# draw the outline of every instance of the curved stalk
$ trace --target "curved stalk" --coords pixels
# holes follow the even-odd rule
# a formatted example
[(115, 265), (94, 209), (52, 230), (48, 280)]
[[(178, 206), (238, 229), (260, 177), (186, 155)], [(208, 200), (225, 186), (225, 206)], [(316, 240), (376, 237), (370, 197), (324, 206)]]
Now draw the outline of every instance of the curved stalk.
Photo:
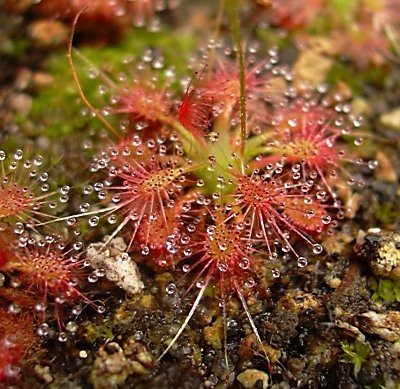
[(89, 109), (100, 121), (105, 127), (119, 139), (123, 138), (106, 119), (99, 110), (94, 107), (87, 98), (83, 90), (78, 76), (76, 70), (72, 54), (72, 46), (78, 20), (81, 15), (85, 11), (87, 7), (83, 7), (78, 13), (75, 17), (72, 25), (71, 34), (69, 40), (67, 56), (69, 66), (71, 70), (74, 82), (77, 88), (79, 96), (83, 102)]
[(246, 79), (244, 56), (240, 24), (239, 13), (239, 7), (238, 0), (231, 0), (228, 9), (230, 16), (231, 25), (232, 33), (236, 46), (238, 55), (239, 69), (240, 89), (240, 111), (241, 133), (241, 154), (243, 157), (245, 151), (247, 136), (247, 115), (246, 96), (246, 92), (245, 77)]

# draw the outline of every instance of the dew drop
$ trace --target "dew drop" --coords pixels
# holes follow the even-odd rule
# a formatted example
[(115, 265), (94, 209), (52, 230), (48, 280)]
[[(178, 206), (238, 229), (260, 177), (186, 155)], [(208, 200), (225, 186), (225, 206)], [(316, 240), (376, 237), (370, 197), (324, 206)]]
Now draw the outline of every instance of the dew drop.
[(89, 225), (90, 227), (94, 227), (98, 225), (99, 221), (99, 217), (98, 216), (94, 216), (90, 218), (89, 221)]
[(308, 262), (306, 258), (304, 257), (298, 257), (297, 263), (300, 268), (302, 268), (306, 266), (307, 266)]
[(204, 287), (205, 283), (203, 280), (198, 281), (196, 283), (196, 287), (200, 289), (200, 288)]
[(378, 161), (374, 160), (372, 160), (368, 162), (368, 168), (372, 170), (375, 169), (378, 165)]
[(322, 223), (326, 225), (330, 224), (332, 219), (331, 220), (331, 216), (327, 215), (323, 215), (321, 218)]
[(90, 204), (86, 202), (87, 203), (82, 203), (79, 207), (80, 212), (84, 213), (88, 211), (90, 208)]
[(73, 315), (77, 316), (80, 315), (83, 309), (81, 305), (75, 305), (72, 309), (71, 311)]
[(358, 137), (354, 139), (354, 145), (359, 146), (361, 146), (363, 143), (363, 139), (364, 138)]
[(99, 71), (97, 69), (93, 68), (92, 68), (90, 69), (89, 70), (88, 75), (90, 79), (96, 79), (99, 75)]
[(74, 334), (78, 330), (78, 326), (75, 322), (71, 321), (69, 322), (68, 322), (66, 326), (66, 330), (70, 333)]
[(100, 315), (101, 314), (105, 312), (105, 307), (101, 305), (97, 306), (97, 311)]
[(140, 341), (143, 337), (144, 335), (143, 331), (139, 330), (135, 332), (133, 336), (136, 341)]
[(312, 250), (314, 254), (321, 254), (323, 250), (322, 246), (319, 244), (314, 244)]
[(220, 272), (225, 272), (229, 269), (228, 268), (226, 264), (227, 263), (223, 263), (222, 262), (218, 263), (217, 267)]
[(17, 303), (13, 303), (9, 305), (8, 309), (9, 313), (13, 314), (17, 314), (21, 312), (21, 308)]
[(45, 303), (41, 302), (35, 305), (35, 310), (40, 313), (45, 312), (45, 311), (47, 307)]
[(94, 283), (98, 281), (98, 277), (94, 272), (90, 274), (89, 274), (87, 278), (90, 283)]
[(43, 323), (38, 327), (37, 332), (39, 336), (47, 336), (49, 333), (49, 325), (47, 323)]
[(117, 218), (116, 215), (110, 215), (107, 219), (108, 223), (111, 224), (111, 225), (116, 223), (117, 222)]
[(184, 256), (188, 257), (192, 255), (193, 253), (192, 249), (190, 248), (185, 248), (183, 252)]
[(278, 269), (274, 268), (273, 270), (272, 268), (272, 276), (275, 278), (279, 278), (280, 276), (280, 271)]
[(66, 342), (68, 338), (66, 333), (64, 332), (60, 332), (58, 336), (58, 341), (61, 342)]
[[(211, 142), (217, 142), (219, 140), (219, 136), (218, 132), (212, 132), (209, 134), (209, 138)], [(209, 160), (210, 162), (210, 159)]]
[(166, 288), (166, 293), (169, 295), (171, 295), (175, 293), (177, 289), (176, 285), (174, 283), (170, 283), (166, 286), (165, 290)]
[(242, 258), (239, 262), (239, 267), (245, 270), (249, 269), (250, 265), (250, 261), (249, 258), (246, 257)]

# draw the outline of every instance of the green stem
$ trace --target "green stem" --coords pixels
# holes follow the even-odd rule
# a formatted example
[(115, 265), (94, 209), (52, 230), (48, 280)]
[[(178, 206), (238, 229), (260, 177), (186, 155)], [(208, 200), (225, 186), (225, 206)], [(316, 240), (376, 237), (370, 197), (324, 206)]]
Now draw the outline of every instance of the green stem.
[(185, 152), (188, 157), (196, 161), (200, 159), (207, 152), (205, 143), (202, 143), (195, 138), (193, 134), (189, 131), (177, 120), (171, 117), (160, 114), (156, 117), (160, 122), (173, 128), (180, 134), (182, 138), (181, 140), (183, 144)]
[(274, 149), (270, 147), (260, 147), (251, 150), (245, 154), (246, 159), (247, 161), (251, 161), (253, 158), (262, 154), (272, 154)]
[(245, 68), (244, 57), (240, 24), (239, 13), (239, 7), (238, 0), (231, 0), (227, 8), (228, 8), (231, 24), (232, 34), (237, 48), (239, 64), (240, 92), (240, 110), (241, 132), (241, 154), (243, 157), (245, 151), (247, 136), (247, 112), (246, 101)]
[[(235, 169), (235, 161), (231, 156), (231, 144), (230, 146), (231, 139), (229, 133), (224, 132), (220, 134), (218, 141), (210, 143), (208, 147), (207, 152), (204, 156), (205, 165), (195, 171), (195, 176), (204, 180), (203, 194), (210, 194), (214, 192), (218, 192), (222, 195), (233, 189), (228, 183), (229, 179), (232, 178), (232, 172), (228, 165), (232, 164)], [(218, 176), (223, 178), (227, 186), (223, 188), (218, 187)], [(215, 160), (215, 164), (211, 167), (207, 157), (212, 156)], [(239, 165), (236, 169), (239, 170)]]
[(267, 140), (271, 138), (273, 134), (269, 132), (264, 132), (263, 134), (257, 135), (253, 137), (247, 141), (247, 146), (245, 152), (245, 160), (247, 161), (257, 155), (263, 152), (269, 152), (272, 148), (264, 145)]
[(84, 7), (79, 11), (74, 20), (72, 26), (71, 34), (69, 40), (68, 46), (67, 57), (68, 63), (72, 73), (73, 79), (78, 91), (78, 93), (82, 101), (89, 109), (99, 120), (105, 127), (109, 131), (113, 134), (119, 139), (123, 138), (122, 137), (107, 120), (101, 113), (98, 109), (95, 108), (87, 98), (84, 92), (82, 87), (78, 76), (76, 71), (72, 53), (73, 51), (72, 44), (73, 46), (73, 39), (75, 34), (76, 26), (80, 17), (82, 13), (86, 11), (88, 7)]

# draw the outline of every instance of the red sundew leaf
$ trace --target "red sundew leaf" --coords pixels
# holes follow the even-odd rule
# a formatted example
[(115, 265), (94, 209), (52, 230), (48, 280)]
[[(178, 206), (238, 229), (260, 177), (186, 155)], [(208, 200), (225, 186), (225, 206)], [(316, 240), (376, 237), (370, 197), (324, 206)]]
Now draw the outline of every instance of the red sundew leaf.
[(332, 32), (332, 39), (335, 49), (346, 58), (354, 62), (355, 66), (360, 69), (363, 70), (367, 69), (369, 65), (374, 64), (381, 65), (385, 62), (385, 58), (390, 57), (390, 43), (385, 33), (382, 32), (373, 28), (372, 21), (368, 23), (359, 23), (355, 25), (351, 25), (347, 30), (336, 30)]
[(182, 125), (194, 135), (197, 140), (201, 140), (203, 135), (203, 131), (209, 127), (211, 123), (211, 116), (213, 108), (212, 103), (212, 98), (198, 91), (192, 87), (193, 83), (199, 82), (205, 69), (199, 74), (195, 73), (187, 88), (178, 111), (178, 119)]
[(397, 62), (397, 55), (394, 56), (391, 51), (393, 47), (397, 52), (395, 39), (392, 32), (396, 31), (400, 22), (400, 0), (380, 0), (371, 2), (357, 2), (351, 8), (348, 16), (352, 22), (348, 23), (342, 28), (338, 28), (332, 31), (331, 41), (333, 42), (335, 50), (342, 55), (353, 62), (356, 67), (362, 70), (366, 70), (371, 64), (381, 66), (388, 61), (392, 61)]
[(266, 163), (272, 163), (278, 157), (284, 160), (285, 164), (290, 164), (302, 177), (303, 182), (310, 180), (316, 185), (327, 191), (336, 208), (340, 208), (340, 203), (335, 192), (335, 185), (346, 180), (350, 186), (355, 180), (345, 166), (349, 163), (359, 165), (369, 165), (354, 153), (349, 157), (349, 148), (342, 138), (344, 134), (352, 137), (352, 130), (357, 128), (348, 112), (336, 112), (336, 108), (327, 105), (329, 101), (306, 100), (300, 97), (293, 104), (279, 109), (272, 118), (273, 130), (265, 142), (269, 154), (253, 164), (257, 167), (261, 167)]
[(130, 1), (124, 0), (117, 0), (113, 1), (103, 0), (43, 0), (32, 6), (33, 13), (39, 17), (51, 18), (54, 17), (66, 23), (72, 22), (75, 16), (83, 9), (85, 9), (82, 15), (78, 28), (79, 31), (84, 33), (84, 39), (94, 40), (97, 43), (102, 44), (108, 41), (120, 38), (130, 25), (133, 11)]
[[(281, 170), (283, 164), (264, 175), (254, 174), (250, 177), (244, 176), (237, 177), (238, 187), (232, 195), (234, 199), (234, 206), (241, 212), (236, 221), (248, 230), (248, 240), (255, 239), (261, 243), (271, 259), (276, 258), (277, 254), (275, 244), (276, 239), (282, 246), (282, 251), (291, 252), (298, 260), (302, 259), (290, 241), (292, 236), (301, 240), (316, 252), (321, 250), (320, 246), (309, 236), (310, 232), (322, 232), (322, 227), (317, 219), (323, 216), (318, 208), (318, 203), (307, 187), (307, 194), (301, 192), (302, 184), (289, 173)], [(311, 220), (304, 228), (304, 224), (309, 215)], [(316, 206), (307, 205), (311, 200)], [(311, 223), (313, 225), (310, 231)]]
[[(240, 75), (235, 62), (229, 60), (224, 61), (219, 61), (216, 66), (212, 71), (208, 79), (203, 82), (202, 87), (204, 90), (204, 95), (214, 98), (215, 103), (234, 104), (239, 103), (240, 93)], [(246, 93), (249, 100), (251, 100), (255, 97), (262, 97), (267, 93), (270, 79), (269, 74), (262, 71), (269, 60), (265, 60), (257, 63), (246, 63), (245, 82)]]
[(313, 235), (318, 235), (328, 228), (331, 218), (329, 214), (327, 205), (321, 203), (315, 200), (312, 204), (308, 204), (301, 200), (294, 198), (285, 198), (285, 214), (294, 225), (302, 231)]
[(179, 108), (178, 118), (182, 125), (194, 135), (197, 139), (202, 137), (203, 131), (207, 129), (210, 125), (210, 117), (212, 110), (212, 105), (203, 97), (196, 94), (194, 90), (186, 93)]
[[(156, 253), (164, 252), (162, 235), (167, 239), (175, 225), (174, 217), (176, 216), (173, 209), (174, 205), (181, 200), (186, 188), (195, 184), (189, 173), (197, 167), (180, 155), (165, 155), (167, 137), (163, 140), (159, 137), (159, 142), (152, 140), (143, 142), (141, 136), (133, 135), (131, 146), (124, 146), (127, 142), (123, 142), (122, 149), (113, 146), (103, 154), (107, 161), (103, 167), (109, 170), (109, 174), (112, 179), (105, 187), (103, 182), (94, 183), (105, 188), (100, 196), (102, 200), (109, 198), (111, 202), (110, 206), (99, 212), (99, 216), (95, 216), (89, 219), (89, 225), (96, 226), (100, 218), (106, 217), (109, 223), (115, 224), (115, 228), (101, 249), (105, 248), (109, 241), (121, 232), (129, 234), (127, 247), (138, 250), (143, 255), (148, 256), (153, 249)], [(163, 230), (162, 234), (157, 235), (157, 230)], [(87, 215), (94, 216), (93, 212), (88, 212)], [(99, 161), (103, 165), (102, 156)], [(90, 220), (95, 219), (95, 224)]]
[(170, 104), (164, 92), (160, 92), (150, 88), (139, 85), (134, 86), (126, 89), (120, 97), (118, 107), (113, 111), (117, 113), (127, 113), (133, 116), (131, 117), (136, 120), (157, 121), (157, 117), (161, 114), (167, 114), (170, 108)]
[(46, 218), (48, 221), (57, 219), (54, 214), (58, 204), (61, 202), (67, 202), (69, 187), (66, 186), (58, 191), (51, 191), (50, 188), (48, 171), (42, 166), (43, 162), (43, 158), (39, 156), (27, 159), (22, 150), (18, 149), (12, 154), (8, 155), (2, 150), (0, 150), (0, 165), (1, 169), (0, 178), (0, 221), (6, 225), (15, 226), (29, 219), (30, 225), (35, 224)]
[(214, 283), (224, 281), (221, 286), (223, 295), (234, 293), (236, 289), (235, 283), (243, 286), (255, 277), (260, 264), (260, 260), (254, 248), (249, 245), (244, 230), (236, 228), (236, 223), (229, 217), (217, 211), (210, 211), (210, 217), (214, 219), (213, 224), (204, 224), (198, 225), (185, 234), (184, 232), (180, 238), (182, 244), (181, 251), (178, 256), (179, 258), (177, 262), (184, 263), (183, 267), (183, 271), (193, 274), (193, 278), (185, 293), (188, 293), (201, 279), (206, 283), (210, 282)]
[(4, 267), (3, 271), (11, 278), (17, 278), (21, 286), (21, 293), (17, 294), (10, 293), (0, 294), (4, 298), (21, 307), (29, 309), (32, 301), (36, 304), (44, 305), (46, 307), (40, 310), (39, 321), (44, 325), (49, 318), (47, 314), (52, 313), (60, 331), (66, 327), (63, 323), (64, 314), (70, 309), (84, 303), (89, 305), (99, 313), (102, 309), (81, 291), (81, 285), (86, 279), (90, 282), (96, 282), (97, 278), (91, 281), (92, 273), (86, 267), (86, 259), (82, 257), (81, 242), (65, 243), (58, 237), (49, 235), (40, 240), (31, 239), (22, 247), (17, 243), (13, 248), (13, 254)]

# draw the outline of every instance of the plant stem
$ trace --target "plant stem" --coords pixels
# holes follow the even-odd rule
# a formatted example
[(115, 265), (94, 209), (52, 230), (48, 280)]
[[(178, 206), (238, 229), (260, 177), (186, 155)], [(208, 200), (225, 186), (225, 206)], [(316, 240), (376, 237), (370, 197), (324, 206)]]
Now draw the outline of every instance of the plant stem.
[(236, 46), (238, 55), (239, 67), (240, 91), (240, 110), (241, 132), (241, 149), (240, 147), (241, 154), (243, 157), (246, 144), (247, 136), (247, 118), (246, 95), (246, 89), (245, 80), (246, 76), (245, 71), (244, 55), (243, 51), (241, 30), (240, 26), (239, 13), (239, 9), (238, 0), (231, 0), (227, 8), (228, 8), (230, 18), (232, 33)]
[(69, 39), (68, 50), (67, 55), (68, 63), (71, 69), (72, 73), (73, 79), (75, 83), (80, 97), (83, 102), (89, 109), (100, 121), (105, 127), (119, 139), (123, 138), (122, 137), (97, 109), (93, 106), (87, 98), (83, 90), (73, 62), (72, 49), (73, 38), (75, 33), (76, 27), (78, 20), (82, 13), (86, 11), (87, 7), (81, 9), (73, 21), (71, 35)]

